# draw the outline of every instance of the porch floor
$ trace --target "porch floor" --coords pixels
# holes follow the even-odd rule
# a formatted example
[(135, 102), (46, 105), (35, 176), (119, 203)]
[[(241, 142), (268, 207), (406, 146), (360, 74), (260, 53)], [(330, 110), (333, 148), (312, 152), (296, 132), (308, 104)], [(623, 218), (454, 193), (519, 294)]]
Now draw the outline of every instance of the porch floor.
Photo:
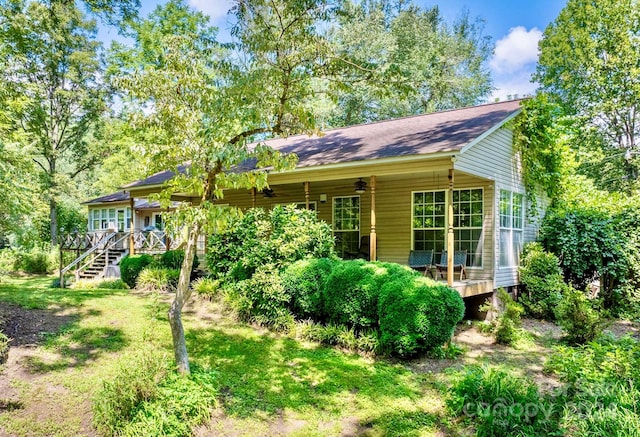
[[(453, 284), (453, 288), (457, 290), (463, 298), (464, 298), (490, 293), (494, 291), (493, 280), (456, 280)], [(446, 280), (437, 279), (439, 280), (437, 281), (446, 284)]]

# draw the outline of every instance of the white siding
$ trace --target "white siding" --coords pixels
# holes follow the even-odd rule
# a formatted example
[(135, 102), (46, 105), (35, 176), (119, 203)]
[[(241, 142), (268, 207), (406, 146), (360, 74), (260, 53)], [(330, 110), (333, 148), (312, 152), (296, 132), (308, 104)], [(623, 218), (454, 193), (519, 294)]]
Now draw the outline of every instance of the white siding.
[[(521, 177), (519, 157), (513, 153), (512, 140), (512, 132), (509, 128), (503, 127), (494, 132), (478, 143), (462, 153), (455, 162), (455, 168), (464, 172), (486, 178), (494, 182), (494, 204), (493, 224), (495, 231), (493, 235), (493, 241), (495, 249), (493, 258), (494, 266), (494, 284), (495, 288), (512, 286), (518, 284), (518, 276), (517, 267), (499, 267), (500, 236), (500, 216), (499, 212), (500, 194), (501, 189), (525, 194), (525, 190)], [(533, 241), (537, 237), (540, 221), (543, 215), (547, 202), (545, 198), (538, 196), (538, 210), (536, 216), (530, 216), (528, 205), (525, 204), (526, 215), (524, 223), (523, 236), (524, 242)]]

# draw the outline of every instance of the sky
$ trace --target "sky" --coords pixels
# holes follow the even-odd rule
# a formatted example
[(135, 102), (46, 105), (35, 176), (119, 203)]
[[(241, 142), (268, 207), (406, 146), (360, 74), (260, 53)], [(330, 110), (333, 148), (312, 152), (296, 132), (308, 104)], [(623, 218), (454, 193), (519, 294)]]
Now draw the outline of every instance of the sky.
[[(505, 0), (413, 0), (422, 7), (438, 6), (445, 20), (452, 23), (464, 9), (468, 9), (470, 17), (478, 17), (484, 20), (485, 24), (484, 34), (492, 37), (492, 41), (495, 45), (494, 53), (488, 64), (493, 81), (494, 91), (487, 101), (492, 101), (498, 98), (503, 100), (516, 95), (521, 96), (532, 94), (536, 88), (536, 84), (530, 82), (531, 75), (535, 70), (538, 54), (537, 44), (544, 30), (558, 15), (567, 0), (531, 0), (527, 1)], [(213, 24), (220, 28), (219, 37), (228, 39), (230, 23), (226, 14), (232, 4), (232, 0), (187, 0), (192, 7), (210, 16)], [(141, 16), (145, 16), (163, 0), (142, 0)], [(100, 38), (105, 41), (117, 36), (114, 30), (101, 29)]]

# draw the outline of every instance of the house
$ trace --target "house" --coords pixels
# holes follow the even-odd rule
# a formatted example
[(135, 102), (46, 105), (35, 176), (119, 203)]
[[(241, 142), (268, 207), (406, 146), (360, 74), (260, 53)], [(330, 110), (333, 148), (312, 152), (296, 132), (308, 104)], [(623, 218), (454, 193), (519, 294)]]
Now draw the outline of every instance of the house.
[[(522, 180), (518, 155), (513, 152), (512, 130), (509, 123), (520, 111), (520, 99), (330, 130), (319, 137), (295, 136), (265, 141), (267, 145), (287, 153), (297, 153), (299, 160), (295, 170), (269, 174), (270, 189), (259, 193), (254, 190), (227, 190), (221, 202), (243, 208), (258, 207), (269, 208), (277, 204), (293, 203), (316, 210), (319, 218), (331, 224), (337, 241), (337, 250), (340, 254), (357, 253), (363, 240), (369, 240), (371, 259), (407, 264), (409, 250), (434, 249), (436, 263), (452, 239), (454, 250), (467, 250), (466, 270), (467, 279), (453, 284), (464, 297), (488, 293), (500, 287), (508, 288), (518, 285), (517, 270), (522, 243), (535, 239), (542, 211), (533, 216), (528, 215), (527, 198)], [(128, 230), (120, 219), (133, 218), (135, 235), (147, 222), (155, 224), (160, 210), (141, 200), (160, 189), (175, 173), (167, 171), (124, 185), (122, 194), (88, 201), (90, 230), (102, 229), (113, 220), (118, 230)], [(136, 198), (128, 217), (126, 202)], [(447, 218), (450, 206), (453, 210), (452, 221)], [(537, 204), (543, 206), (545, 202), (542, 198)]]

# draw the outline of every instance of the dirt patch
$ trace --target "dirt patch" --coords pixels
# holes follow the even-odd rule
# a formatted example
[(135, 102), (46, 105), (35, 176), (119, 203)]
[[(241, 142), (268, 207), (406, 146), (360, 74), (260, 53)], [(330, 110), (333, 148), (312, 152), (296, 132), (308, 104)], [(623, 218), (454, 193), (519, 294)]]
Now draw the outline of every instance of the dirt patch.
[(11, 339), (10, 346), (14, 347), (26, 345), (36, 345), (41, 342), (46, 334), (58, 332), (63, 326), (68, 324), (75, 320), (75, 316), (69, 312), (61, 310), (48, 310), (26, 309), (16, 305), (6, 303), (2, 303), (0, 310), (0, 330)]

